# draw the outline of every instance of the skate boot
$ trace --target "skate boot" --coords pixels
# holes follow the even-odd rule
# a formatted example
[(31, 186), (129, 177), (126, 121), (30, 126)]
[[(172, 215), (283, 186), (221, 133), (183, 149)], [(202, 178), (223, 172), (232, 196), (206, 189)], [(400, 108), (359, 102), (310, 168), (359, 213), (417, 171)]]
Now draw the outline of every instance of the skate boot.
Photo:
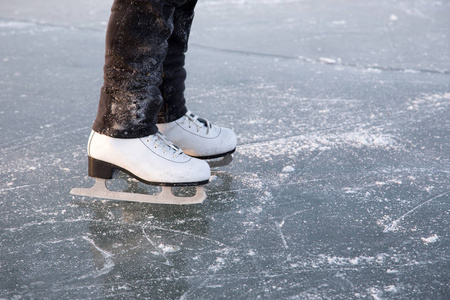
[[(73, 189), (70, 193), (81, 195), (120, 200), (155, 203), (172, 204), (189, 204), (202, 202), (206, 196), (203, 187), (197, 187), (197, 194), (193, 197), (176, 197), (171, 192), (170, 186), (200, 186), (209, 182), (210, 174), (210, 169), (207, 163), (203, 161), (184, 154), (182, 150), (167, 140), (160, 132), (144, 138), (124, 139), (112, 138), (92, 131), (88, 144), (89, 176), (96, 178), (96, 185), (90, 189)], [(162, 191), (159, 195), (146, 195), (111, 191), (106, 188), (106, 180), (112, 178), (115, 170), (124, 172), (145, 184), (163, 186)]]
[[(166, 123), (161, 123), (157, 124), (159, 131), (164, 134), (167, 138), (182, 149), (186, 154), (199, 159), (207, 159), (211, 167), (222, 166), (231, 163), (232, 159), (231, 154), (236, 150), (237, 139), (235, 133), (230, 129), (221, 127), (211, 124), (208, 120), (202, 119), (188, 111), (184, 116), (172, 122)], [(222, 158), (222, 160), (218, 161), (211, 160), (211, 159)]]

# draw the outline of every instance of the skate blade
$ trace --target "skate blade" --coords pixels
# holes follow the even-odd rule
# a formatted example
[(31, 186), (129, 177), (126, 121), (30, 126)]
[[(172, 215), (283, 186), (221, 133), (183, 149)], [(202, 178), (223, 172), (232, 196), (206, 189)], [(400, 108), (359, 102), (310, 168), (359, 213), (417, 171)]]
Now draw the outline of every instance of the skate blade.
[(231, 153), (228, 154), (218, 160), (210, 160), (206, 162), (209, 164), (210, 168), (213, 168), (220, 167), (228, 165), (233, 161), (233, 157)]
[(96, 178), (95, 185), (91, 188), (73, 188), (69, 193), (73, 195), (84, 196), (107, 199), (114, 200), (136, 202), (160, 204), (175, 204), (179, 205), (196, 204), (202, 203), (206, 198), (206, 193), (203, 186), (197, 186), (195, 195), (191, 197), (181, 197), (173, 195), (171, 187), (163, 187), (160, 193), (155, 195), (151, 195), (134, 193), (111, 191), (106, 188), (106, 179)]

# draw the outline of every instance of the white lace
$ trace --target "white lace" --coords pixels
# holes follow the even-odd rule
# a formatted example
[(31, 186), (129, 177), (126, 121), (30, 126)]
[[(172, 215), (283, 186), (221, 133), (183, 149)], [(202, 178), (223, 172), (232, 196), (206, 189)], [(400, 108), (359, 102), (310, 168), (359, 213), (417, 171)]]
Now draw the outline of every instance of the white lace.
[(212, 125), (208, 120), (204, 119), (198, 119), (200, 118), (189, 111), (185, 114), (183, 121), (182, 122), (183, 125), (187, 120), (189, 123), (189, 128), (191, 128), (191, 124), (193, 124), (197, 127), (197, 131), (198, 133), (201, 129), (206, 127), (206, 135), (208, 135), (211, 127), (212, 127)]
[(172, 152), (172, 154), (174, 158), (184, 153), (183, 152), (178, 146), (177, 146), (168, 140), (167, 139), (164, 135), (159, 132), (155, 133), (157, 134), (152, 135), (147, 138), (147, 142), (150, 142), (150, 138), (152, 138), (154, 142), (154, 148), (156, 149), (161, 146), (163, 154), (165, 154), (168, 152)]

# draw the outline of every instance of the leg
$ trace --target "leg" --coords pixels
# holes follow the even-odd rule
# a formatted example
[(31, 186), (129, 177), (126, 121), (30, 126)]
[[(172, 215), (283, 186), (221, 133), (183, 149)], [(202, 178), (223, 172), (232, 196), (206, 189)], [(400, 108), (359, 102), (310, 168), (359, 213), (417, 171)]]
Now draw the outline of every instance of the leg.
[(206, 159), (227, 156), (226, 163), (232, 162), (230, 154), (235, 150), (236, 144), (236, 135), (229, 129), (216, 126), (203, 119), (199, 118), (187, 110), (184, 96), (186, 73), (184, 66), (190, 30), (194, 15), (194, 10), (197, 0), (188, 0), (183, 4), (175, 9), (173, 17), (174, 30), (172, 35), (168, 41), (168, 52), (163, 64), (163, 82), (160, 89), (164, 99), (164, 103), (158, 116), (158, 125), (159, 131), (166, 135), (170, 140), (183, 149), (186, 154), (196, 157)]
[(164, 102), (158, 116), (158, 123), (165, 123), (174, 121), (184, 115), (187, 111), (185, 104), (184, 92), (185, 88), (186, 71), (184, 67), (185, 61), (185, 54), (187, 50), (191, 25), (194, 17), (194, 10), (197, 0), (187, 0), (184, 4), (176, 8), (173, 15), (173, 23), (174, 29), (172, 34), (168, 41), (168, 52), (163, 64), (163, 81), (160, 89), (163, 96)]
[(167, 42), (173, 31), (172, 17), (176, 6), (168, 4), (169, 1), (149, 0), (145, 1), (115, 0), (113, 6), (107, 30), (104, 75), (104, 83), (101, 92), (97, 117), (93, 126), (94, 131), (114, 138), (136, 138), (146, 136), (157, 132), (156, 122), (158, 113), (163, 102), (159, 87), (162, 82), (162, 67), (168, 48)]

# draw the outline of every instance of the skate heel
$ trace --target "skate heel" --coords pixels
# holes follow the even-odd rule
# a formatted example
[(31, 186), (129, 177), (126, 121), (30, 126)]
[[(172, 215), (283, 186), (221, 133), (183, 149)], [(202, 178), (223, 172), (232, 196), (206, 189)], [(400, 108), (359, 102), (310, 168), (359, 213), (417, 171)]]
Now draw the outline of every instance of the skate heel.
[(93, 177), (105, 179), (112, 179), (113, 171), (114, 171), (114, 167), (112, 164), (89, 157), (88, 160), (88, 176)]

